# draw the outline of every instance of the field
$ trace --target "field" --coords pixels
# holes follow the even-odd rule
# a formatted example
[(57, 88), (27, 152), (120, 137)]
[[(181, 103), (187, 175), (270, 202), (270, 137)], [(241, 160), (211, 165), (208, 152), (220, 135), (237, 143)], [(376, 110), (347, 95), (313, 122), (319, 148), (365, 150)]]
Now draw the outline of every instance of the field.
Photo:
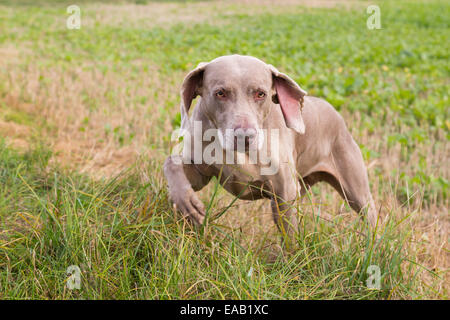
[[(68, 2), (60, 1), (0, 1), (0, 299), (447, 299), (450, 285), (449, 217), (450, 137), (449, 97), (450, 7), (449, 1), (310, 1), (280, 0), (276, 6), (270, 1), (75, 1), (81, 9), (81, 29), (66, 28)], [(237, 201), (213, 181), (199, 195), (209, 209), (206, 224), (196, 229), (176, 214), (169, 202), (161, 164), (170, 152), (170, 133), (179, 126), (179, 89), (185, 74), (200, 62), (231, 53), (254, 55), (290, 75), (311, 95), (325, 98), (339, 110), (363, 153), (368, 169), (372, 192), (382, 218), (378, 241), (365, 224), (329, 186), (319, 184), (298, 207), (302, 225), (294, 252), (282, 249), (268, 201)], [(367, 29), (367, 5), (376, 3), (381, 9), (381, 29)], [(381, 290), (368, 288), (369, 265), (380, 267)], [(68, 286), (68, 267), (78, 266), (82, 281), (79, 289)], [(322, 212), (332, 216), (331, 220), (320, 216)]]

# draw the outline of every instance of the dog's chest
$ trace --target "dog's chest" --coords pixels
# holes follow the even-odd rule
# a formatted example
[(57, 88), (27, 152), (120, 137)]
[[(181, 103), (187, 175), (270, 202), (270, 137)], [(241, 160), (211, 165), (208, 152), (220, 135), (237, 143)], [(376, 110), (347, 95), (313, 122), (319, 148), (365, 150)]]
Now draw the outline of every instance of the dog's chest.
[(215, 167), (215, 176), (220, 179), (221, 185), (229, 192), (235, 196), (245, 200), (254, 200), (263, 198), (267, 196), (264, 190), (267, 190), (268, 181), (266, 177), (260, 175), (261, 166), (255, 165), (246, 165), (223, 165)]

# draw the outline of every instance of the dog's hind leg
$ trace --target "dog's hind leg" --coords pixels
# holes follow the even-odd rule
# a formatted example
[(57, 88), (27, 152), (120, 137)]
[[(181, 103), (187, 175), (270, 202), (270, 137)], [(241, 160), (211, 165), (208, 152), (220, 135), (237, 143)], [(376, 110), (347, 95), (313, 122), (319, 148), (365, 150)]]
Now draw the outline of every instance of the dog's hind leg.
[(347, 134), (338, 138), (333, 148), (330, 161), (331, 171), (336, 174), (331, 175), (326, 173), (322, 180), (328, 181), (334, 187), (356, 212), (363, 214), (367, 211), (367, 218), (372, 227), (376, 227), (378, 216), (370, 190), (367, 172), (360, 149), (348, 132)]

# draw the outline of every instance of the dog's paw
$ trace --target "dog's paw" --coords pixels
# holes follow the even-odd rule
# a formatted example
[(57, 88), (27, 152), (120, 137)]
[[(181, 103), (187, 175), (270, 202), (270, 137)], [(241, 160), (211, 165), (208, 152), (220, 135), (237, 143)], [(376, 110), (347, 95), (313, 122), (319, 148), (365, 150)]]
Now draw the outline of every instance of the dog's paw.
[(173, 203), (175, 208), (183, 214), (183, 215), (188, 217), (194, 223), (199, 225), (203, 223), (205, 216), (205, 211), (204, 204), (200, 201), (192, 188), (189, 188), (183, 192), (178, 192), (171, 195), (171, 199)]

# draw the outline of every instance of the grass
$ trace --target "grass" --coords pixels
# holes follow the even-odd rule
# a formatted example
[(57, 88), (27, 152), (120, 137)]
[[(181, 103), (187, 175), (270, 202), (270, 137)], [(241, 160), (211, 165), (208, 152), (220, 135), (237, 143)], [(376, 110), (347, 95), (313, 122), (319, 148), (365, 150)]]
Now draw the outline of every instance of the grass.
[[(196, 230), (174, 215), (168, 203), (162, 178), (140, 183), (139, 172), (133, 168), (117, 177), (100, 183), (78, 175), (66, 176), (58, 171), (46, 172), (50, 153), (39, 150), (21, 155), (2, 147), (1, 160), (4, 165), (1, 175), (2, 212), (11, 212), (3, 219), (2, 252), (5, 258), (1, 275), (2, 291), (5, 298), (34, 298), (137, 299), (224, 298), (250, 299), (387, 298), (394, 294), (399, 297), (417, 297), (412, 289), (417, 282), (414, 265), (402, 271), (401, 263), (407, 258), (403, 252), (405, 239), (398, 235), (395, 223), (389, 222), (381, 241), (375, 243), (373, 238), (359, 235), (367, 230), (356, 223), (346, 226), (338, 231), (311, 217), (305, 217), (302, 235), (298, 240), (298, 250), (293, 253), (278, 252), (278, 256), (271, 258), (265, 248), (276, 240), (260, 239), (250, 247), (243, 247), (246, 236), (237, 228), (231, 229), (213, 222), (201, 230)], [(367, 278), (367, 267), (375, 263), (384, 271), (382, 275), (383, 290), (368, 290), (364, 284)], [(67, 290), (63, 283), (67, 280), (66, 268), (71, 265), (78, 265), (82, 271), (83, 286), (81, 290)], [(150, 163), (145, 167), (160, 172), (160, 164)]]
[[(449, 129), (448, 114), (449, 70), (449, 27), (447, 18), (450, 6), (443, 1), (380, 1), (382, 30), (367, 30), (365, 2), (354, 2), (350, 8), (311, 8), (291, 3), (274, 7), (233, 2), (149, 3), (122, 2), (82, 4), (82, 29), (66, 30), (64, 2), (44, 2), (45, 6), (0, 2), (0, 54), (8, 59), (0, 60), (0, 189), (0, 297), (11, 299), (139, 299), (222, 298), (251, 299), (395, 299), (448, 298), (449, 273), (448, 230)], [(381, 240), (374, 240), (366, 226), (329, 187), (317, 186), (298, 208), (302, 222), (295, 252), (283, 251), (266, 202), (237, 202), (214, 182), (199, 194), (211, 208), (211, 217), (204, 228), (193, 228), (174, 213), (168, 201), (161, 166), (169, 151), (170, 132), (179, 124), (177, 91), (185, 73), (198, 63), (229, 53), (253, 54), (292, 76), (309, 94), (326, 98), (342, 113), (368, 164), (372, 191), (383, 218)], [(81, 290), (68, 290), (66, 269), (73, 264), (81, 267), (82, 281)], [(377, 264), (381, 271), (381, 290), (367, 289), (368, 266)], [(317, 217), (321, 212), (333, 214), (332, 222)], [(211, 218), (226, 209), (226, 214), (215, 220)]]

